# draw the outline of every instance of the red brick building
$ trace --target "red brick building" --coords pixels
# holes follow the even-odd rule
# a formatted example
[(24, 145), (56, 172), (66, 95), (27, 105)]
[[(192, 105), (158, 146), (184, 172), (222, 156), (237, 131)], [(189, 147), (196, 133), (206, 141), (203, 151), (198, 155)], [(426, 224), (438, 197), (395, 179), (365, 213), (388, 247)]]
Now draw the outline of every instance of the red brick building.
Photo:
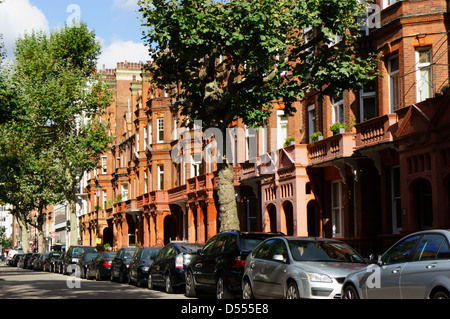
[[(402, 235), (420, 229), (450, 227), (449, 137), (450, 131), (449, 96), (442, 93), (448, 84), (449, 72), (448, 38), (449, 20), (447, 0), (376, 0), (379, 15), (369, 15), (372, 27), (365, 29), (359, 45), (361, 54), (372, 52), (382, 53), (379, 68), (381, 75), (374, 83), (354, 92), (345, 92), (340, 100), (325, 99), (320, 102), (314, 94), (297, 103), (295, 116), (284, 118), (281, 104), (277, 104), (264, 129), (257, 131), (246, 128), (238, 119), (228, 135), (235, 171), (235, 188), (242, 230), (282, 231), (288, 234), (333, 237), (349, 241), (364, 254), (380, 252)], [(92, 244), (97, 232), (102, 244), (108, 243), (117, 248), (130, 245), (163, 245), (172, 239), (204, 242), (217, 232), (216, 165), (206, 159), (214, 154), (214, 143), (192, 133), (189, 140), (181, 139), (180, 116), (170, 111), (171, 100), (167, 92), (156, 89), (147, 74), (141, 75), (141, 64), (119, 64), (116, 70), (102, 71), (117, 93), (115, 102), (109, 109), (106, 116), (116, 137), (112, 150), (102, 160), (97, 171), (90, 173), (90, 183), (87, 190), (90, 212), (80, 218), (83, 243)], [(345, 132), (334, 134), (329, 127), (338, 121), (347, 124)], [(99, 211), (95, 209), (97, 184), (101, 187)], [(311, 142), (310, 137), (315, 132), (321, 132), (324, 139)], [(170, 155), (183, 143), (182, 151), (175, 161)], [(295, 145), (283, 146), (287, 137), (294, 137)]]

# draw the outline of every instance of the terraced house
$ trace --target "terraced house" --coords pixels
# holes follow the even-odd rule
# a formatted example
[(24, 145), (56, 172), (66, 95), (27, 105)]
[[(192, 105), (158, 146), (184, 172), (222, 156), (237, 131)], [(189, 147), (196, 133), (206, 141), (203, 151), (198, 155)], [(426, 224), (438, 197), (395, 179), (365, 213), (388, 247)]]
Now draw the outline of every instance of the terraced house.
[[(366, 19), (371, 22), (362, 31), (359, 48), (362, 55), (372, 52), (382, 53), (379, 68), (381, 77), (358, 91), (345, 92), (340, 99), (325, 98), (322, 102), (313, 94), (296, 104), (297, 111), (294, 116), (284, 117), (282, 102), (275, 104), (274, 111), (266, 126), (257, 131), (247, 128), (237, 119), (224, 139), (231, 151), (235, 174), (235, 191), (242, 231), (281, 231), (289, 235), (333, 237), (348, 241), (363, 254), (382, 251), (404, 234), (421, 229), (450, 227), (450, 99), (448, 91), (449, 67), (449, 3), (445, 0), (376, 0)], [(86, 175), (86, 184), (80, 192), (85, 199), (88, 209), (80, 218), (80, 232), (83, 244), (108, 244), (117, 248), (131, 245), (160, 246), (174, 239), (204, 242), (218, 231), (216, 164), (213, 160), (218, 141), (206, 139), (196, 125), (187, 138), (179, 115), (171, 112), (170, 86), (163, 90), (157, 89), (141, 63), (119, 63), (116, 69), (101, 71), (117, 94), (105, 117), (117, 139), (111, 151), (102, 157), (98, 169)], [(295, 140), (291, 145), (284, 144), (289, 136)]]

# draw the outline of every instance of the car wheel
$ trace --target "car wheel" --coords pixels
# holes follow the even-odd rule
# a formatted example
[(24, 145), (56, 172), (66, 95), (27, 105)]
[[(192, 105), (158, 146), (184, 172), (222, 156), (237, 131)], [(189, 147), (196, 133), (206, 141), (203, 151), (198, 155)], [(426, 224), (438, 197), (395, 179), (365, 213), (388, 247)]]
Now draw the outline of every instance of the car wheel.
[(254, 297), (251, 285), (249, 280), (245, 280), (244, 282), (243, 289), (243, 296), (242, 294), (243, 299), (254, 299)]
[(165, 276), (165, 289), (166, 293), (170, 293), (170, 294), (174, 292), (172, 283), (170, 278), (170, 274), (168, 272)]
[(435, 293), (434, 292), (432, 299), (450, 299), (450, 296), (448, 292), (444, 291), (439, 291)]
[(154, 288), (153, 280), (152, 275), (150, 272), (148, 277), (147, 284), (149, 290), (153, 290)]
[(296, 283), (292, 282), (290, 282), (287, 289), (286, 294), (286, 299), (300, 299), (299, 291)]
[(346, 286), (343, 292), (343, 294), (342, 298), (345, 299), (359, 299), (359, 295), (354, 286), (350, 285)]
[(232, 293), (229, 290), (226, 285), (226, 282), (222, 274), (218, 279), (216, 285), (216, 295), (217, 299), (231, 299), (234, 297)]
[(185, 291), (185, 295), (188, 297), (196, 297), (197, 293), (195, 288), (194, 277), (192, 271), (188, 271), (186, 275)]

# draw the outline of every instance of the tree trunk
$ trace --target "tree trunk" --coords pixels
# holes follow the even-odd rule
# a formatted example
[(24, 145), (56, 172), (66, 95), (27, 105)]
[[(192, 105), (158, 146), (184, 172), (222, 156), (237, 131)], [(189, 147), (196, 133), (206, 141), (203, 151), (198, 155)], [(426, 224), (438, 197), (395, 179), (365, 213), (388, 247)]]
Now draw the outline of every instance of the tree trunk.
[(69, 211), (70, 231), (70, 243), (68, 247), (66, 249), (71, 246), (76, 245), (78, 245), (78, 219), (76, 213), (76, 201), (73, 195), (68, 201), (69, 207)]
[[(223, 161), (222, 163), (218, 163), (218, 187), (219, 217), (220, 226), (218, 231), (223, 231), (229, 229), (240, 229), (240, 225), (237, 210), (236, 198), (234, 184), (234, 172), (233, 165), (227, 161), (226, 150), (227, 148), (224, 142), (222, 151), (218, 149), (218, 158), (222, 157)], [(221, 128), (223, 140), (226, 140), (227, 133), (225, 128)]]
[(21, 229), (21, 234), (22, 248), (25, 253), (26, 253), (30, 252), (29, 237), (27, 226), (25, 222), (18, 216), (16, 216), (17, 221)]

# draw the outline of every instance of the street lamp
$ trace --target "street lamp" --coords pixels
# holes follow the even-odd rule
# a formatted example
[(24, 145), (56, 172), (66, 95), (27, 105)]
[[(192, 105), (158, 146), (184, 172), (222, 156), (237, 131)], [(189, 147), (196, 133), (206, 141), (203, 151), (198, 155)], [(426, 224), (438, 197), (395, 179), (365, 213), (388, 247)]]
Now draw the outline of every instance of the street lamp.
[(97, 204), (95, 208), (96, 208), (96, 226), (96, 230), (95, 245), (97, 245), (97, 241), (99, 224), (98, 215), (99, 207), (99, 201), (102, 189), (102, 188), (98, 183), (95, 189), (96, 191)]

